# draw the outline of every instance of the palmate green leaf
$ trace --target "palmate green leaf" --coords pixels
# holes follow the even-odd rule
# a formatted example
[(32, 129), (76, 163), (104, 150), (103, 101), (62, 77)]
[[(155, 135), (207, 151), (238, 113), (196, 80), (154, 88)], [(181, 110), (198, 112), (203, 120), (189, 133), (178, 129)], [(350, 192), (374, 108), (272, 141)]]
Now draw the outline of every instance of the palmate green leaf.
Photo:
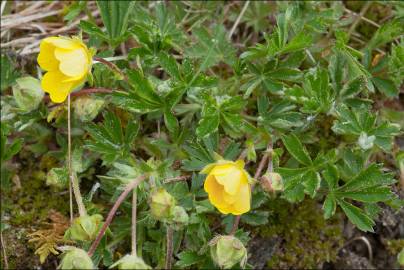
[(175, 59), (164, 52), (160, 52), (158, 56), (158, 57), (160, 64), (167, 73), (173, 78), (177, 80), (181, 80), (181, 74), (177, 63)]
[(113, 162), (119, 158), (127, 157), (130, 152), (132, 144), (138, 132), (139, 128), (138, 124), (132, 120), (129, 120), (124, 132), (119, 117), (108, 110), (104, 115), (104, 123), (97, 125), (90, 123), (86, 128), (93, 140), (87, 140), (85, 146), (85, 147), (102, 155), (104, 162), (109, 163)]
[(220, 117), (219, 111), (217, 111), (217, 109), (214, 105), (214, 104), (209, 103), (205, 103), (204, 107), (203, 108), (201, 120), (199, 121), (198, 126), (196, 130), (196, 133), (198, 137), (202, 138), (209, 135), (210, 134), (217, 131), (218, 127), (219, 127)]
[(404, 30), (404, 23), (403, 19), (395, 19), (393, 20), (388, 22), (382, 25), (376, 32), (372, 37), (372, 38), (367, 44), (367, 48), (371, 50), (381, 46), (391, 41), (395, 38), (398, 37), (403, 34)]
[(188, 57), (201, 59), (202, 63), (199, 70), (203, 71), (212, 66), (222, 61), (229, 65), (235, 64), (235, 51), (231, 43), (227, 40), (226, 33), (227, 33), (223, 26), (223, 25), (218, 24), (213, 27), (211, 34), (206, 28), (197, 28), (193, 30), (193, 33), (197, 39), (197, 42), (187, 49), (186, 53)]
[(393, 198), (390, 187), (386, 187), (380, 186), (382, 187), (376, 187), (360, 189), (359, 191), (345, 192), (337, 192), (334, 194), (338, 197), (343, 198), (347, 198), (362, 202), (371, 203), (373, 203), (387, 201)]
[(306, 149), (301, 143), (297, 136), (293, 134), (290, 134), (292, 135), (282, 137), (282, 141), (290, 154), (298, 161), (302, 164), (308, 166), (312, 165), (312, 161)]
[(391, 175), (382, 173), (379, 166), (375, 164), (371, 164), (370, 166), (363, 170), (356, 176), (351, 180), (346, 183), (341, 187), (337, 190), (344, 192), (352, 192), (356, 191), (384, 186), (390, 185), (394, 183), (395, 179)]
[(127, 29), (128, 21), (130, 15), (135, 2), (129, 1), (97, 1), (97, 5), (100, 11), (103, 22), (107, 30), (108, 35), (110, 40), (112, 41), (118, 38), (122, 37)]
[(378, 90), (388, 97), (397, 97), (400, 91), (395, 85), (394, 82), (388, 79), (385, 79), (377, 77), (373, 77), (372, 80), (373, 84), (374, 83)]
[(361, 230), (364, 231), (374, 232), (373, 227), (375, 223), (364, 211), (357, 207), (353, 205), (342, 200), (337, 200), (338, 205), (340, 206), (347, 216), (349, 220)]
[(176, 263), (176, 266), (179, 267), (184, 268), (189, 267), (195, 264), (197, 264), (206, 259), (204, 258), (206, 257), (199, 255), (198, 254), (198, 253), (194, 251), (183, 251), (177, 255), (179, 259)]
[(293, 111), (296, 107), (296, 106), (287, 101), (280, 101), (273, 104), (271, 108), (269, 102), (268, 97), (264, 96), (260, 96), (257, 101), (258, 112), (260, 116), (259, 123), (269, 129), (278, 129), (285, 130), (289, 129), (293, 127), (298, 127), (303, 125), (301, 113)]
[[(360, 109), (350, 109), (345, 105), (340, 105), (337, 110), (338, 120), (335, 121), (332, 129), (336, 134), (353, 135), (359, 139), (358, 143), (365, 151), (373, 146), (373, 143), (386, 152), (390, 151), (393, 137), (399, 133), (400, 128), (398, 125), (385, 122), (377, 126), (376, 123), (376, 115), (373, 115), (368, 112), (368, 108), (364, 107)], [(364, 140), (365, 140), (372, 145), (366, 145)], [(374, 135), (374, 139), (370, 137)]]

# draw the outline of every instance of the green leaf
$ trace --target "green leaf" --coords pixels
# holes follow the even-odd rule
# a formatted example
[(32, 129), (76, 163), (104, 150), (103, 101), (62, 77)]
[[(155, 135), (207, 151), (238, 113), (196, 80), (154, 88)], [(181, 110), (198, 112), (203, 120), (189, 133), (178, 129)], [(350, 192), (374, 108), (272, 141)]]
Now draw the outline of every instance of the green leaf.
[(255, 210), (251, 211), (242, 215), (241, 217), (241, 221), (250, 225), (255, 226), (264, 225), (268, 223), (268, 221), (269, 213), (266, 211), (256, 210), (254, 211)]
[(129, 16), (131, 12), (135, 2), (129, 1), (101, 1), (97, 0), (97, 5), (100, 11), (103, 22), (107, 30), (110, 40), (113, 40), (117, 38), (122, 36), (125, 32), (127, 28)]
[(96, 25), (91, 22), (81, 20), (79, 26), (81, 30), (82, 28), (82, 30), (90, 35), (100, 38), (101, 40), (108, 41), (108, 38), (104, 32)]
[(312, 161), (306, 149), (301, 143), (297, 136), (293, 134), (290, 134), (292, 135), (282, 137), (282, 140), (289, 153), (298, 161), (302, 164), (308, 166), (312, 165)]
[(201, 138), (206, 136), (216, 131), (218, 131), (217, 130), (219, 126), (220, 116), (219, 112), (215, 106), (214, 101), (210, 99), (208, 99), (205, 103), (202, 111), (202, 115), (201, 119), (198, 124), (196, 131), (197, 136)]
[(359, 190), (361, 191), (347, 192), (337, 192), (336, 195), (337, 197), (353, 199), (354, 200), (363, 202), (372, 203), (380, 202), (385, 201), (392, 199), (392, 194), (390, 188), (391, 187), (374, 187), (370, 188), (367, 188)]
[(172, 133), (174, 133), (178, 131), (179, 126), (177, 118), (174, 115), (171, 110), (167, 109), (164, 112), (164, 118), (165, 124), (168, 130)]
[(328, 219), (335, 214), (336, 208), (336, 201), (335, 197), (331, 194), (329, 194), (326, 198), (323, 204), (324, 218), (327, 219)]
[(204, 260), (204, 257), (200, 255), (197, 254), (199, 253), (192, 251), (183, 251), (177, 255), (179, 259), (176, 263), (176, 266), (182, 268), (186, 268), (193, 265), (198, 263)]
[(372, 188), (379, 187), (392, 184), (395, 182), (391, 175), (382, 173), (379, 168), (377, 164), (371, 164), (369, 167), (362, 171), (356, 176), (341, 187), (340, 186), (339, 191), (348, 192), (352, 192), (360, 190)]
[(316, 194), (317, 189), (318, 190), (320, 186), (321, 180), (319, 173), (310, 170), (305, 174), (301, 177), (303, 177), (303, 184), (305, 188), (305, 192), (310, 195), (313, 199)]
[(161, 98), (154, 90), (149, 80), (143, 76), (143, 74), (138, 70), (129, 70), (128, 73), (128, 77), (129, 83), (133, 88), (134, 93), (145, 101), (151, 104), (155, 105), (159, 105), (163, 104), (163, 102)]
[(371, 81), (375, 84), (379, 91), (380, 91), (388, 97), (394, 98), (392, 97), (397, 97), (400, 91), (391, 80), (379, 78), (380, 77), (373, 77)]
[(177, 80), (181, 80), (181, 77), (178, 65), (175, 59), (164, 52), (160, 52), (158, 56), (160, 64), (165, 71), (172, 77)]
[(333, 190), (337, 185), (339, 178), (339, 173), (337, 168), (333, 165), (327, 165), (326, 169), (327, 170), (323, 171), (323, 176), (327, 183), (330, 190)]
[(357, 207), (353, 205), (342, 200), (337, 200), (339, 206), (340, 206), (347, 216), (349, 220), (361, 230), (364, 231), (374, 232), (373, 227), (376, 223), (367, 215), (366, 215), (364, 211)]

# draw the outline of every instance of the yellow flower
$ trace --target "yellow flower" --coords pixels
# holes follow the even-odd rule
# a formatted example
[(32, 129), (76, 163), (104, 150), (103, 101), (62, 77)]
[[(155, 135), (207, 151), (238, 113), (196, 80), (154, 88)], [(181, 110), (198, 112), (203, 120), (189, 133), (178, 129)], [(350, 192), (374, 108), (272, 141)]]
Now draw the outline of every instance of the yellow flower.
[(56, 103), (60, 103), (64, 101), (70, 92), (85, 82), (87, 75), (90, 71), (92, 62), (92, 53), (82, 41), (78, 38), (56, 37), (49, 37), (42, 40), (40, 46), (40, 52), (37, 59), (38, 63), (42, 69), (46, 70), (48, 72), (42, 77), (41, 86), (44, 91), (50, 94), (51, 100)]
[(204, 188), (208, 195), (210, 201), (221, 213), (226, 214), (230, 213), (234, 215), (240, 215), (249, 211), (250, 209), (251, 192), (249, 183), (251, 180), (249, 174), (244, 169), (244, 163), (241, 159), (235, 162), (223, 160), (220, 160), (216, 163), (208, 165), (200, 172), (204, 174), (208, 174), (204, 183)]

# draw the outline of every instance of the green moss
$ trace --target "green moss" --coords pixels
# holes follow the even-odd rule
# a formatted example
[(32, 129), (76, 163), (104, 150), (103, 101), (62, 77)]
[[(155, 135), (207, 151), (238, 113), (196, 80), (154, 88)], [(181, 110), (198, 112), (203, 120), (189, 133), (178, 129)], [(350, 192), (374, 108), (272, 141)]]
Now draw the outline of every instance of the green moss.
[(2, 209), (6, 216), (10, 216), (9, 221), (10, 225), (26, 225), (39, 224), (47, 219), (50, 210), (53, 209), (65, 215), (68, 215), (69, 205), (68, 193), (64, 192), (62, 196), (62, 190), (55, 190), (47, 186), (46, 185), (46, 173), (38, 168), (38, 164), (32, 164), (33, 161), (25, 160), (21, 163), (27, 162), (17, 174), (20, 188), (13, 187), (14, 191), (3, 192)]
[(316, 201), (307, 199), (302, 203), (297, 205), (291, 204), (284, 200), (278, 199), (271, 202), (269, 207), (272, 212), (269, 225), (259, 229), (262, 237), (278, 237), (284, 240), (280, 244), (271, 260), (267, 264), (269, 268), (320, 268), (325, 261), (331, 261), (335, 260), (338, 251), (343, 242), (341, 227), (341, 220), (336, 217), (330, 220), (324, 220), (321, 207)]
[(390, 254), (394, 256), (398, 254), (404, 247), (404, 239), (395, 239), (391, 240), (388, 240), (387, 243), (387, 249), (390, 253)]

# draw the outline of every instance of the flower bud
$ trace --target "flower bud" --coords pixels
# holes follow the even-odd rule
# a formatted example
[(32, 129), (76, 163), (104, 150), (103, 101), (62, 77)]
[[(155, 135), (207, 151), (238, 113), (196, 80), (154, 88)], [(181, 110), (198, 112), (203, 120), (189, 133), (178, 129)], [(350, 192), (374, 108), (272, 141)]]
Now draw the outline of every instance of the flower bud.
[(126, 255), (110, 266), (110, 270), (111, 268), (124, 269), (152, 269), (151, 267), (144, 262), (142, 258), (140, 258), (135, 255)]
[(222, 269), (228, 269), (238, 263), (244, 268), (247, 261), (247, 251), (246, 249), (240, 240), (233, 236), (218, 236), (211, 240), (209, 244), (211, 246), (210, 250), (213, 261)]
[(163, 188), (159, 188), (152, 191), (149, 201), (149, 203), (151, 210), (152, 215), (158, 220), (163, 221), (165, 221), (173, 215), (173, 213), (175, 206), (176, 202), (174, 198), (164, 189)]
[(264, 190), (268, 192), (283, 191), (284, 189), (284, 187), (281, 175), (278, 173), (268, 172), (264, 174), (261, 179), (261, 185)]
[(41, 102), (43, 98), (44, 94), (41, 87), (39, 80), (35, 78), (28, 76), (29, 77), (24, 77), (16, 79), (16, 84), (12, 88), (14, 97), (18, 107), (24, 112), (29, 112), (37, 108)]
[(66, 239), (77, 241), (89, 241), (94, 240), (99, 230), (102, 225), (102, 215), (97, 214), (90, 216), (88, 215), (79, 217), (75, 219), (69, 229), (66, 231), (65, 236)]
[(74, 247), (69, 246), (67, 247), (63, 247), (64, 250), (63, 257), (59, 266), (59, 269), (95, 269), (95, 268), (91, 259), (87, 253), (87, 252), (82, 249), (81, 249)]
[(189, 218), (188, 214), (187, 213), (183, 207), (179, 206), (175, 206), (173, 210), (173, 215), (170, 220), (173, 226), (173, 228), (177, 230), (188, 224)]
[(103, 99), (96, 98), (90, 97), (80, 97), (75, 100), (73, 104), (74, 112), (75, 116), (81, 120), (83, 122), (88, 122), (93, 120), (98, 114), (105, 102)]

